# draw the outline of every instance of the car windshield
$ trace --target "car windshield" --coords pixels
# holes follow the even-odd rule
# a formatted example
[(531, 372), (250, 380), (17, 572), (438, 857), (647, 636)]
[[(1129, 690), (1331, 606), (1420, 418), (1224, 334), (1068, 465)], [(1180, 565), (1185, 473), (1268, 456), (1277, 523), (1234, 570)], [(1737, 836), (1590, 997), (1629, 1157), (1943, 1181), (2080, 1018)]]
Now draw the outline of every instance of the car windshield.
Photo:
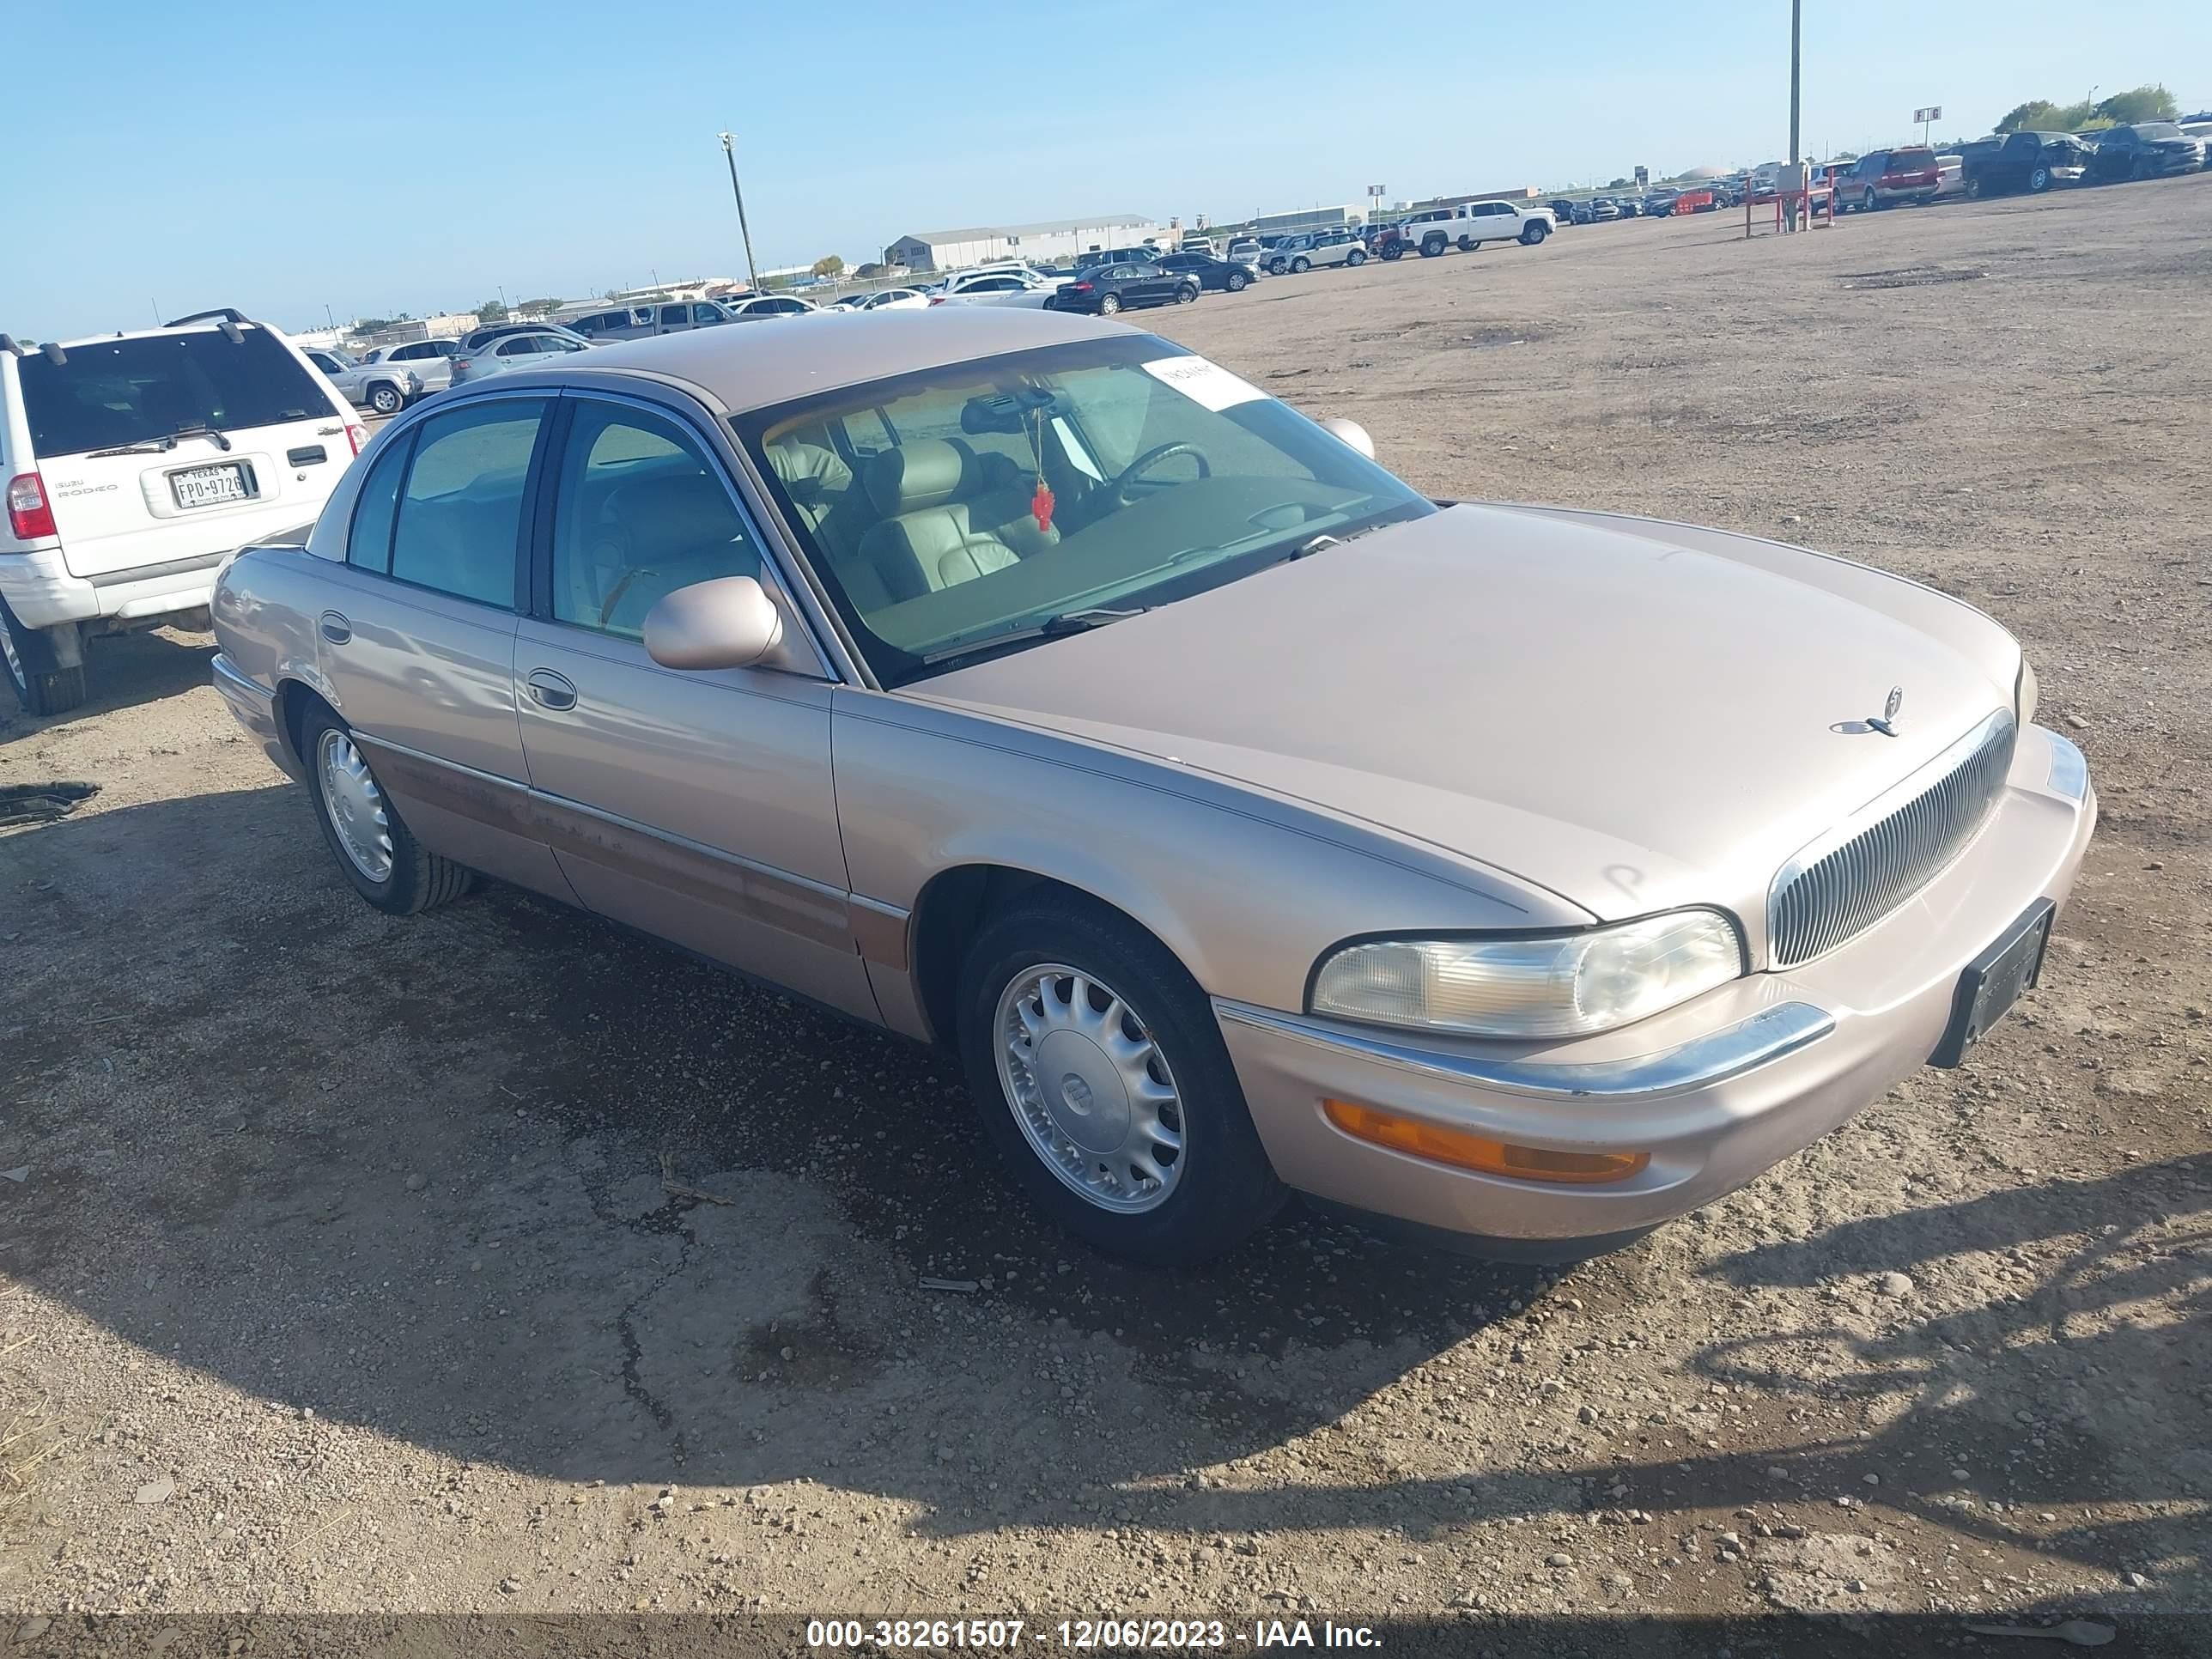
[(1121, 613), (1176, 600), (1376, 527), (1437, 510), (1413, 490), (1288, 407), (1218, 367), (1152, 337), (1105, 337), (951, 365), (735, 417), (732, 422), (870, 665), (886, 685), (919, 679), (984, 653), (1032, 644), (1065, 629), (1075, 612)]
[(333, 415), (328, 398), (301, 364), (267, 330), (248, 326), (234, 343), (217, 329), (93, 342), (68, 347), (60, 363), (39, 352), (21, 359), (19, 374), (33, 453), (55, 457), (153, 441), (204, 428), (226, 433)]
[(2162, 123), (2139, 124), (2132, 129), (2138, 137), (2149, 140), (2162, 140), (2179, 138), (2185, 136), (2176, 124)]

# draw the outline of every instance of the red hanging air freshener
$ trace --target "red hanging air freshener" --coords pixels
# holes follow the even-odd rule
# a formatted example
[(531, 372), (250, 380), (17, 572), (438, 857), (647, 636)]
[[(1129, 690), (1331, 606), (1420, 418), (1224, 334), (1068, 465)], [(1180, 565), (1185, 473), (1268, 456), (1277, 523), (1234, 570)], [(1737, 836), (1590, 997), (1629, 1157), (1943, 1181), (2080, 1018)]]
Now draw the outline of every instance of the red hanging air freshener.
[(1054, 506), (1054, 497), (1049, 486), (1041, 476), (1030, 503), (1031, 510), (1040, 532), (1048, 532), (1052, 527), (1051, 521)]

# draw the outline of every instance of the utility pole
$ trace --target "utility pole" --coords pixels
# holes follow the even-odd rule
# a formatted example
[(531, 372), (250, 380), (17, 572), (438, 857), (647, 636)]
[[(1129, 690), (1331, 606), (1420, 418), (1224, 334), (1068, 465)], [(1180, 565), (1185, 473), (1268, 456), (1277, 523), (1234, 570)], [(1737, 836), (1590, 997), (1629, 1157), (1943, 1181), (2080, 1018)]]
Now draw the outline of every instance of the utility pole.
[(1800, 159), (1800, 121), (1802, 0), (1792, 0), (1792, 23), (1789, 161), (1794, 170)]
[(725, 131), (718, 135), (726, 155), (734, 199), (739, 221), (746, 264), (747, 285), (749, 289), (757, 289), (756, 269), (746, 215), (734, 159), (734, 134)]

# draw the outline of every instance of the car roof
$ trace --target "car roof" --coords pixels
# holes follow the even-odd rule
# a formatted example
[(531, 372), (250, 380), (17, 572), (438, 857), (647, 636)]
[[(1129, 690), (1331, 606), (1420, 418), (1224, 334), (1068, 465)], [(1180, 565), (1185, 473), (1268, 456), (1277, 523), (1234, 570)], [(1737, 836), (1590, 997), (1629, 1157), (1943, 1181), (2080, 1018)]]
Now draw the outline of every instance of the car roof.
[(945, 306), (925, 311), (884, 309), (850, 315), (833, 325), (694, 331), (594, 349), (569, 367), (574, 368), (633, 370), (692, 382), (710, 392), (733, 414), (769, 407), (824, 391), (1035, 348), (1139, 332), (1125, 325), (1054, 311)]

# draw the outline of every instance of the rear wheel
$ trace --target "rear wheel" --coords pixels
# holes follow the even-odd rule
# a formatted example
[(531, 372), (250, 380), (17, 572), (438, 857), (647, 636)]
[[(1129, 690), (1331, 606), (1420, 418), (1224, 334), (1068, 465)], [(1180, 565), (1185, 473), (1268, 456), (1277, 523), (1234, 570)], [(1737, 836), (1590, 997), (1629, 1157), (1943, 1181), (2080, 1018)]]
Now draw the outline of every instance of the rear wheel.
[(1078, 900), (1046, 898), (1018, 907), (986, 925), (970, 950), (960, 979), (960, 1052), (983, 1129), (1029, 1198), (1059, 1224), (1103, 1250), (1158, 1266), (1189, 1266), (1224, 1253), (1266, 1223), (1287, 1195), (1268, 1164), (1206, 996), (1170, 951), (1122, 916)]
[(1459, 250), (1463, 252), (1472, 252), (1478, 245), (1472, 238), (1464, 235), (1458, 239), (1456, 245)]
[(1304, 274), (1311, 269), (1310, 261), (1303, 255), (1291, 259), (1289, 269), (1292, 274)]
[(1098, 304), (1098, 313), (1103, 316), (1111, 316), (1118, 313), (1123, 307), (1118, 296), (1111, 293), (1101, 295)]
[(363, 900), (392, 915), (413, 915), (463, 895), (474, 884), (472, 871), (422, 846), (403, 822), (342, 718), (319, 704), (302, 716), (299, 744), (319, 823), (342, 870)]
[(24, 713), (37, 719), (66, 713), (83, 703), (88, 696), (84, 668), (81, 661), (67, 666), (60, 665), (60, 653), (46, 631), (26, 627), (0, 598), (0, 665), (4, 665), (9, 683)]
[(370, 407), (380, 415), (388, 416), (396, 413), (404, 406), (404, 398), (398, 387), (388, 383), (380, 383), (371, 388), (369, 397)]
[(1401, 242), (1393, 241), (1385, 244), (1381, 252), (1381, 257), (1387, 262), (1395, 262), (1402, 258), (1404, 248)]
[(1965, 193), (1969, 199), (1977, 200), (1981, 199), (1984, 194), (1984, 182), (1979, 177), (1967, 179), (1964, 184)]
[(1877, 210), (1879, 204), (1875, 191), (1869, 186), (1863, 193), (1861, 204), (1861, 211), (1869, 213)]
[(1366, 257), (1364, 249), (1355, 247), (1347, 254), (1346, 264), (1349, 266), (1356, 267), (1364, 263)]
[(1425, 238), (1420, 245), (1419, 252), (1423, 258), (1435, 258), (1440, 256), (1446, 246), (1444, 239), (1439, 234)]

